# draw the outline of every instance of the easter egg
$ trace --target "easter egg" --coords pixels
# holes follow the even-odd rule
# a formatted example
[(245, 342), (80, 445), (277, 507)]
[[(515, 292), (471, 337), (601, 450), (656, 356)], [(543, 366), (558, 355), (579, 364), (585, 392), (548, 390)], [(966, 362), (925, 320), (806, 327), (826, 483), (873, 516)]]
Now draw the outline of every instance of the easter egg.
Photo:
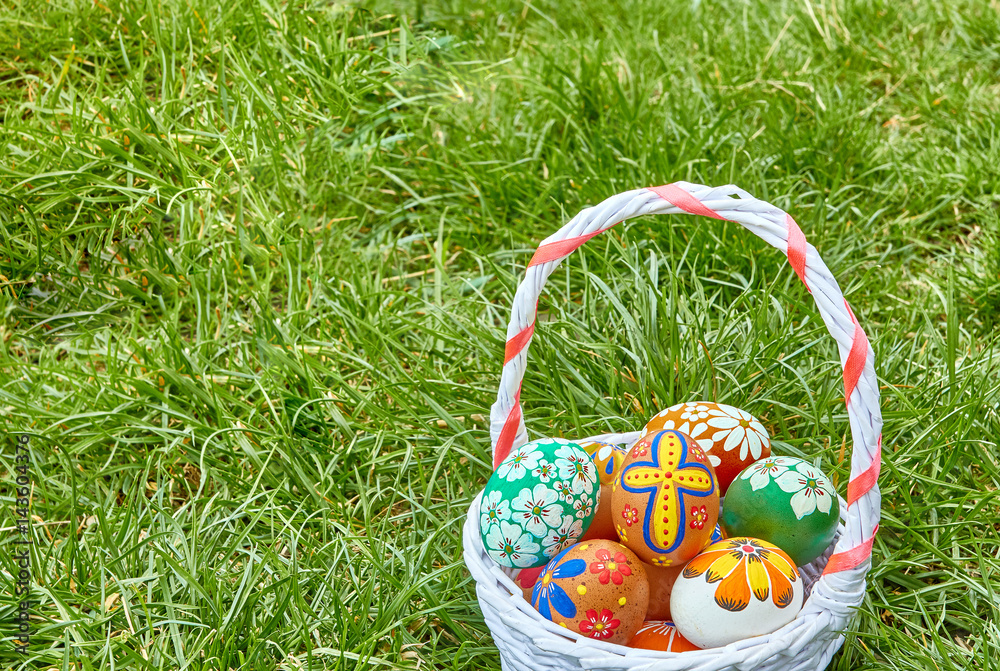
[(525, 600), (530, 602), (533, 588), (538, 578), (546, 567), (542, 566), (522, 569), (514, 569), (512, 579), (515, 584), (520, 589)]
[[(662, 567), (644, 563), (650, 590), (649, 604), (646, 617), (651, 620), (671, 620), (670, 601), (673, 585), (683, 569), (683, 564)], [(723, 539), (721, 527), (717, 523), (705, 547)]]
[(593, 520), (579, 540), (603, 539), (619, 541), (611, 508), (612, 485), (600, 485), (600, 491), (599, 502)]
[(671, 620), (670, 599), (674, 583), (683, 569), (683, 564), (663, 567), (650, 564), (643, 564), (646, 571), (650, 594), (646, 617), (652, 620)]
[(576, 444), (560, 439), (545, 439), (526, 444), (513, 450), (499, 465), (488, 481), (480, 501), (480, 533), (486, 553), (501, 566), (527, 568), (543, 565), (561, 550), (577, 541), (591, 522), (595, 514), (600, 493), (595, 465), (590, 456)]
[(594, 460), (601, 483), (601, 491), (596, 513), (593, 520), (580, 540), (601, 539), (618, 540), (611, 508), (611, 483), (614, 477), (620, 469), (626, 454), (624, 448), (613, 444), (593, 441), (578, 443)]
[(578, 445), (591, 456), (594, 461), (601, 484), (610, 484), (624, 462), (626, 452), (624, 448), (615, 444), (597, 441), (577, 441)]
[(792, 621), (802, 606), (804, 590), (802, 580), (790, 557), (775, 545), (754, 538), (736, 537), (711, 545), (686, 565), (674, 585), (671, 597), (671, 614), (676, 627), (685, 638), (700, 648), (720, 647), (739, 640), (770, 633)]
[(721, 495), (725, 495), (731, 482), (745, 467), (757, 460), (769, 456), (771, 452), (769, 436), (763, 425), (749, 413), (732, 406), (710, 402), (688, 402), (675, 405), (662, 411), (649, 420), (642, 431), (643, 435), (669, 429), (673, 429), (690, 436), (705, 452), (715, 471)]
[(634, 648), (670, 652), (684, 652), (700, 649), (683, 637), (670, 620), (649, 620), (644, 622), (638, 633), (629, 641), (628, 646)]
[(831, 482), (822, 471), (803, 460), (791, 457), (770, 457), (753, 464), (743, 471), (731, 485), (726, 498), (722, 516), (722, 523), (727, 536), (749, 536), (762, 539), (775, 544), (789, 554), (797, 566), (803, 566), (820, 556), (833, 541), (839, 524), (839, 500)]
[(621, 644), (628, 642), (641, 626), (648, 606), (649, 590), (644, 568), (634, 553), (614, 541), (595, 540), (576, 544), (562, 551), (549, 562), (534, 587), (531, 603), (543, 617), (585, 637)]
[(687, 436), (677, 431), (670, 430), (646, 435), (629, 450), (619, 475), (613, 483), (612, 510), (620, 540), (644, 561), (659, 566), (675, 566), (692, 558), (707, 545), (718, 519), (719, 495), (715, 475), (702, 449)]

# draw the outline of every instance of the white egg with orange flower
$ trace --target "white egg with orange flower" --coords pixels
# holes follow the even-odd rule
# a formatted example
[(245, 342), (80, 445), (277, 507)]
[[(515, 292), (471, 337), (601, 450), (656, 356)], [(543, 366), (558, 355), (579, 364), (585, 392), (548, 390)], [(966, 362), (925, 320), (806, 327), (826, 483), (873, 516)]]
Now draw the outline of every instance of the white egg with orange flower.
[(670, 611), (676, 628), (685, 638), (701, 648), (721, 647), (736, 641), (773, 632), (792, 621), (801, 608), (804, 594), (803, 581), (790, 557), (776, 546), (756, 538), (738, 537), (723, 540), (709, 546), (687, 564), (674, 584), (671, 593)]

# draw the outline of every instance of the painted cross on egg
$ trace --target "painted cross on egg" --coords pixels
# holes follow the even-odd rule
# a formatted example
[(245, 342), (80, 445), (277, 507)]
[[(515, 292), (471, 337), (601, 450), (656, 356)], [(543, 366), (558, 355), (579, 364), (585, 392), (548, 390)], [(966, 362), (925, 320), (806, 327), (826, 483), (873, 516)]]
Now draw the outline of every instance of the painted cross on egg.
[(685, 445), (685, 441), (674, 431), (664, 431), (654, 437), (648, 453), (648, 459), (627, 465), (622, 473), (621, 482), (623, 489), (632, 493), (648, 493), (648, 498), (643, 525), (643, 532), (647, 546), (665, 554), (672, 553), (683, 540), (686, 518), (683, 495), (699, 497), (709, 496), (715, 489), (713, 477), (707, 467), (702, 463), (683, 461), (686, 451), (693, 457), (701, 453), (700, 448), (693, 444)]

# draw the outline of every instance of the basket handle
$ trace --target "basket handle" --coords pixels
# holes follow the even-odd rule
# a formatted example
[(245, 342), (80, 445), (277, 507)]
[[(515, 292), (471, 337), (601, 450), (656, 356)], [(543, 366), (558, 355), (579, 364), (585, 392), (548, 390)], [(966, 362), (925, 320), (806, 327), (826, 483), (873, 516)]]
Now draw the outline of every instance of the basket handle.
[(527, 351), (534, 333), (538, 299), (548, 277), (568, 255), (593, 237), (630, 218), (648, 214), (694, 214), (736, 222), (786, 254), (791, 266), (809, 290), (829, 331), (838, 344), (843, 370), (846, 403), (853, 441), (846, 530), (828, 564), (826, 574), (856, 568), (869, 557), (880, 515), (880, 495), (877, 482), (881, 461), (881, 417), (873, 350), (834, 278), (814, 247), (808, 244), (800, 228), (789, 214), (733, 185), (713, 187), (682, 182), (633, 190), (610, 197), (596, 206), (586, 208), (541, 243), (528, 264), (525, 275), (514, 296), (511, 318), (508, 326), (503, 369), (497, 399), (491, 409), (491, 435), (494, 469), (511, 451), (528, 441), (520, 400), (521, 385), (526, 367)]

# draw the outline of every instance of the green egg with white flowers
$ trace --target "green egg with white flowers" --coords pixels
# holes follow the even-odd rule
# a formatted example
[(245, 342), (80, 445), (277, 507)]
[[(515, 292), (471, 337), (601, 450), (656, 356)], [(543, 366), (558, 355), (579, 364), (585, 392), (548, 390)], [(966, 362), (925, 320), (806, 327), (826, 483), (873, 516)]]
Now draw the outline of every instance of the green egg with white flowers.
[(806, 565), (821, 555), (833, 541), (839, 524), (840, 511), (839, 498), (830, 480), (820, 469), (801, 459), (782, 456), (772, 456), (753, 463), (742, 471), (734, 480), (727, 491), (723, 505), (721, 523), (727, 537), (747, 536), (761, 539), (776, 545), (787, 553), (798, 566)]
[(488, 481), (480, 502), (480, 533), (486, 553), (500, 565), (513, 568), (526, 568), (542, 566), (563, 549), (577, 542), (593, 520), (599, 502), (600, 486), (597, 468), (591, 456), (577, 443), (555, 438), (532, 441), (514, 449), (499, 465)]

